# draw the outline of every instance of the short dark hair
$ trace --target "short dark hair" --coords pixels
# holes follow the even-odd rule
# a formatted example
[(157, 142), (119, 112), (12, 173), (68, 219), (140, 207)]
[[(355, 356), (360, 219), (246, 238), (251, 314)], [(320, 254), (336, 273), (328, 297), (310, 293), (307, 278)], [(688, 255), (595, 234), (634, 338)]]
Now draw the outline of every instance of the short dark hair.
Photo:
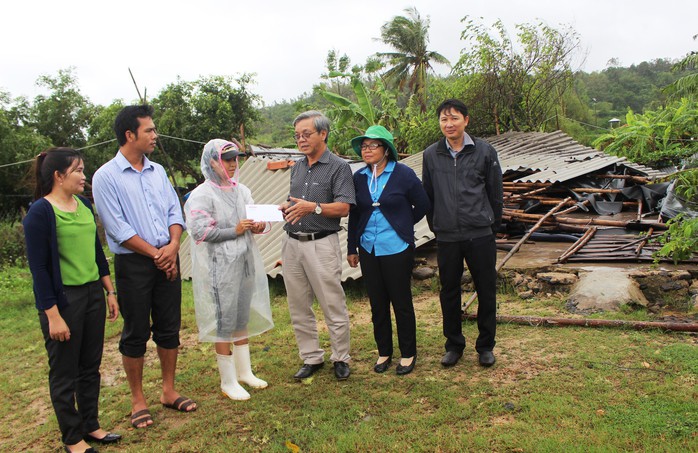
[(83, 160), (82, 154), (78, 151), (72, 148), (62, 147), (54, 147), (48, 149), (37, 156), (34, 163), (33, 174), (35, 179), (34, 196), (34, 200), (38, 200), (52, 191), (54, 183), (54, 173), (57, 171), (64, 175), (74, 164), (77, 161)]
[(299, 122), (306, 119), (313, 118), (313, 124), (317, 132), (319, 133), (323, 131), (327, 132), (325, 139), (325, 143), (327, 143), (329, 138), (330, 128), (330, 121), (322, 112), (315, 110), (310, 110), (300, 114), (294, 119), (293, 124), (294, 127)]
[(136, 135), (140, 124), (138, 118), (152, 118), (154, 110), (152, 106), (144, 104), (145, 105), (132, 105), (122, 108), (117, 115), (114, 124), (114, 129), (118, 143), (122, 147), (126, 142), (126, 132), (130, 131)]
[(468, 117), (468, 108), (464, 103), (459, 100), (455, 99), (447, 99), (440, 104), (437, 108), (436, 113), (438, 119), (443, 111), (448, 110), (455, 110), (461, 113), (464, 117)]

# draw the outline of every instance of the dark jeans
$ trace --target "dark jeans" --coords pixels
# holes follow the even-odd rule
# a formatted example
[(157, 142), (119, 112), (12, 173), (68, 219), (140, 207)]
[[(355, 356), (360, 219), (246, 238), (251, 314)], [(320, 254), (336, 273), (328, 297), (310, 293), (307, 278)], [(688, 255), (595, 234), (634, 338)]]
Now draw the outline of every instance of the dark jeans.
[(143, 357), (146, 351), (146, 345), (152, 331), (154, 343), (165, 349), (176, 349), (179, 345), (179, 332), (181, 324), (181, 280), (179, 275), (175, 281), (168, 281), (165, 272), (158, 269), (152, 259), (139, 254), (115, 254), (115, 276), (120, 310), (124, 323), (119, 349), (122, 355), (133, 358)]
[(98, 414), (98, 402), (100, 390), (100, 374), (99, 369), (102, 357), (106, 312), (106, 306), (103, 287), (100, 280), (80, 286), (64, 286), (69, 305), (59, 312), (70, 330), (70, 340), (62, 342), (52, 340), (49, 335), (49, 326), (48, 319), (43, 310), (38, 314), (48, 356), (50, 396), (62, 435), (62, 443), (71, 445), (80, 442), (85, 434), (99, 429)]
[(475, 347), (478, 352), (491, 351), (495, 347), (496, 324), (496, 283), (497, 279), (496, 264), (496, 247), (494, 234), (487, 236), (459, 242), (438, 242), (437, 256), (441, 285), (440, 298), (443, 320), (443, 333), (446, 338), (445, 349), (462, 353), (465, 347), (465, 339), (462, 333), (462, 320), (461, 279), (464, 269), (464, 259), (472, 276), (478, 299), (477, 321), (479, 332)]
[(414, 262), (414, 247), (409, 246), (405, 251), (394, 255), (376, 256), (359, 247), (359, 255), (363, 279), (370, 301), (375, 339), (380, 356), (392, 356), (393, 351), (390, 309), (391, 301), (395, 315), (399, 346), (402, 357), (407, 358), (416, 356), (416, 324), (411, 291), (411, 274)]

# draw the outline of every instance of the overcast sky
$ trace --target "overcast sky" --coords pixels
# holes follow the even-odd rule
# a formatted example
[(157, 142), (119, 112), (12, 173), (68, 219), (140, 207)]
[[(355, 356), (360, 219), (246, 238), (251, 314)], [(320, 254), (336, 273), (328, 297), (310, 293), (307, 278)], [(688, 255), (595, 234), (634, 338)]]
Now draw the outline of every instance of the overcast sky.
[(137, 96), (128, 72), (130, 66), (140, 87), (152, 97), (179, 76), (185, 80), (195, 80), (201, 76), (257, 73), (251, 91), (260, 95), (266, 103), (292, 99), (311, 90), (325, 70), (325, 59), (329, 49), (347, 54), (354, 64), (362, 64), (374, 52), (390, 50), (377, 41), (381, 25), (408, 7), (415, 6), (423, 17), (429, 16), (431, 21), (429, 48), (456, 62), (463, 47), (459, 37), (464, 25), (460, 21), (466, 14), (489, 25), (500, 17), (513, 35), (513, 24), (541, 21), (556, 28), (569, 24), (581, 36), (581, 49), (576, 62), (584, 71), (603, 70), (610, 59), (617, 58), (623, 66), (659, 58), (679, 59), (698, 47), (692, 36), (698, 34), (698, 2), (687, 0), (650, 1), (646, 0), (539, 0), (525, 1), (468, 0), (356, 1), (210, 0), (186, 1), (17, 0), (3, 3), (0, 24), (0, 90), (32, 98), (40, 92), (34, 83), (42, 74), (55, 75), (60, 68), (75, 67), (82, 93), (96, 104), (109, 104), (114, 98), (132, 102)]

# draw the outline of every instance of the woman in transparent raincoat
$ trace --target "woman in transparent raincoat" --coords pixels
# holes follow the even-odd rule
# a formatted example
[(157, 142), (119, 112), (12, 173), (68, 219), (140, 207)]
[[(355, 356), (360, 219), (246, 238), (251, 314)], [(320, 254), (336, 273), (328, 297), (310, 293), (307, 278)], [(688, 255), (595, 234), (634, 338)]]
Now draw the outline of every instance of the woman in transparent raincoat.
[(266, 274), (260, 254), (252, 234), (264, 232), (265, 223), (246, 219), (245, 204), (253, 204), (250, 189), (237, 182), (237, 158), (240, 153), (236, 144), (220, 139), (214, 139), (205, 144), (201, 159), (201, 170), (206, 181), (192, 191), (184, 207), (187, 227), (191, 240), (192, 275), (196, 317), (199, 330), (199, 341), (214, 342), (223, 393), (233, 400), (246, 400), (251, 396), (239, 383), (243, 383), (253, 388), (265, 388), (268, 383), (254, 376), (251, 367), (248, 337), (263, 333), (273, 327)]

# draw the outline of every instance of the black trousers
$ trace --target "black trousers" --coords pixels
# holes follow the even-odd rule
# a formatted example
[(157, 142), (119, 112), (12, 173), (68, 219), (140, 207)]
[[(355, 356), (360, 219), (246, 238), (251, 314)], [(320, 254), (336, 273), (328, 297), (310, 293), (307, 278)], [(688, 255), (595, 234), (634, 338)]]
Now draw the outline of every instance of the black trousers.
[(380, 356), (392, 356), (393, 352), (390, 306), (392, 304), (395, 315), (399, 347), (402, 357), (407, 358), (416, 356), (416, 324), (411, 291), (411, 274), (414, 263), (414, 247), (410, 246), (404, 251), (395, 255), (377, 256), (359, 247), (359, 255), (363, 279), (370, 301), (375, 339)]
[(71, 445), (80, 442), (85, 434), (99, 429), (98, 414), (98, 402), (100, 390), (100, 368), (104, 341), (106, 310), (104, 291), (100, 280), (80, 286), (69, 286), (63, 287), (70, 305), (59, 312), (71, 331), (70, 340), (63, 342), (52, 340), (49, 335), (48, 319), (43, 310), (38, 313), (49, 361), (49, 380), (50, 396), (62, 435), (62, 443)]
[(158, 269), (152, 259), (136, 253), (115, 255), (115, 276), (118, 293), (118, 301), (124, 324), (119, 349), (122, 355), (133, 358), (143, 357), (146, 351), (146, 345), (152, 330), (153, 340), (158, 346), (167, 349), (176, 349), (179, 345), (179, 332), (181, 324), (181, 280), (179, 276), (173, 281), (168, 280), (165, 272)]
[(477, 321), (479, 332), (475, 347), (478, 352), (491, 351), (495, 347), (496, 324), (496, 283), (497, 279), (496, 264), (496, 247), (494, 234), (487, 236), (459, 242), (438, 242), (437, 257), (441, 284), (440, 297), (443, 320), (443, 333), (446, 338), (445, 349), (462, 353), (465, 347), (465, 339), (462, 332), (462, 322), (461, 279), (464, 269), (464, 259), (472, 276), (478, 299)]

